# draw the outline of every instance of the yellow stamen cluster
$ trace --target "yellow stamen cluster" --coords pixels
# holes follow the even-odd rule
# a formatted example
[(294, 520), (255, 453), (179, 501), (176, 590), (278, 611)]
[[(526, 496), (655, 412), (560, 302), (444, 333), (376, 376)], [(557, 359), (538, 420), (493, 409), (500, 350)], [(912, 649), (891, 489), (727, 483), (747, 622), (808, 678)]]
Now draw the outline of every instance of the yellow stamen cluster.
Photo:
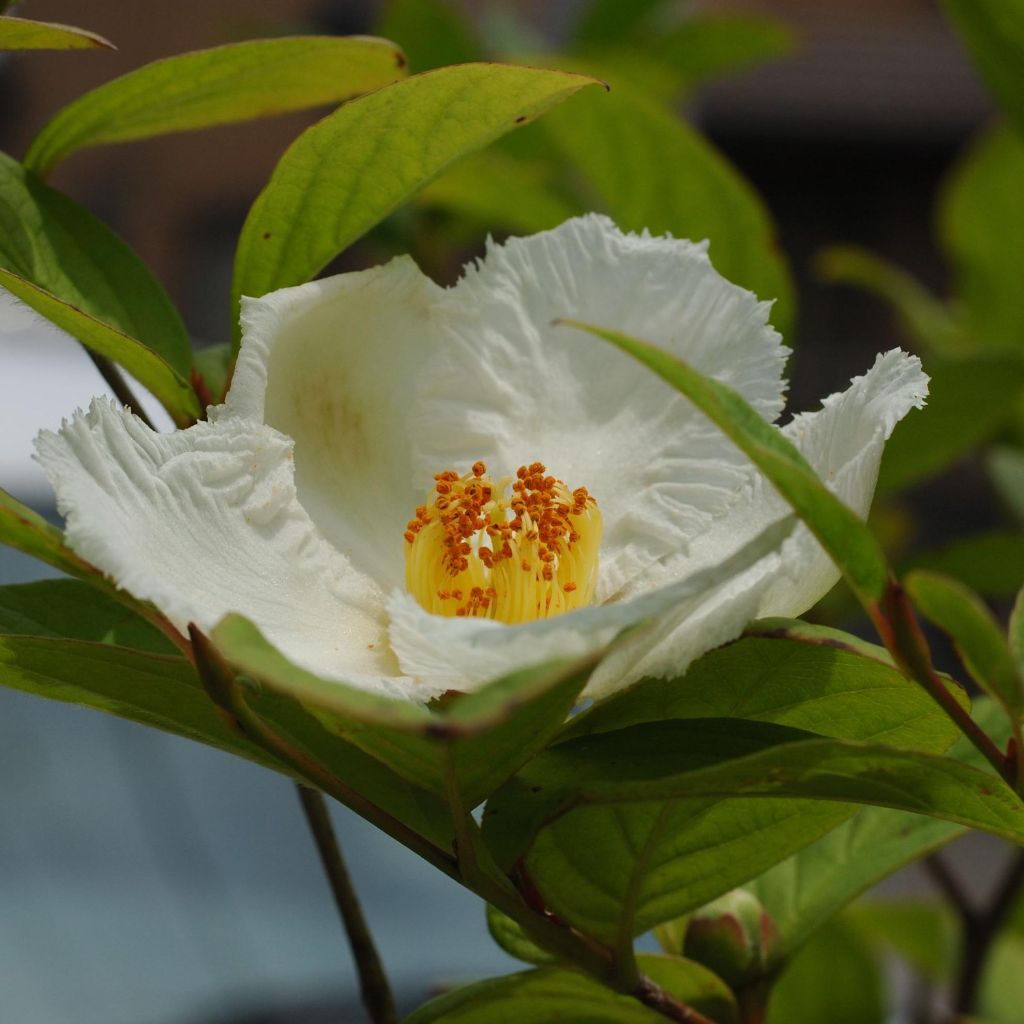
[(596, 586), (598, 551), (603, 523), (596, 503), (584, 486), (570, 492), (565, 483), (547, 474), (545, 465), (537, 462), (519, 467), (515, 476), (491, 481), (484, 463), (477, 461), (464, 476), (450, 470), (436, 474), (430, 505), (420, 505), (405, 529), (406, 588), (428, 612), (450, 616), (481, 616), (507, 623), (520, 623), (559, 614), (589, 604)]

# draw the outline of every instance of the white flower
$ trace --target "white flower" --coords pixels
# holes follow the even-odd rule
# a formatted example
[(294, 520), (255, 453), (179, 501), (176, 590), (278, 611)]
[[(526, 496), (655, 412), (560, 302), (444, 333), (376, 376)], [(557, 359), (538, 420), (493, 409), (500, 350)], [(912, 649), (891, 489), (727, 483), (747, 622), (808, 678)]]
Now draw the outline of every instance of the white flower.
[[(229, 611), (244, 614), (293, 661), (322, 676), (385, 693), (427, 699), (448, 688), (468, 689), (527, 664), (604, 645), (625, 626), (644, 621), (596, 671), (589, 692), (597, 695), (647, 675), (676, 674), (703, 651), (735, 637), (753, 616), (800, 614), (831, 588), (839, 574), (802, 525), (769, 553), (740, 549), (790, 510), (742, 454), (693, 406), (642, 365), (583, 332), (550, 325), (557, 316), (581, 319), (650, 340), (739, 391), (769, 421), (783, 412), (785, 347), (766, 321), (769, 306), (714, 272), (703, 244), (620, 233), (607, 218), (588, 215), (546, 233), (496, 246), (450, 290), (431, 283), (408, 259), (243, 301), (243, 344), (229, 397), (205, 422), (171, 434), (157, 434), (106, 399), (37, 441), (38, 458), (56, 490), (70, 546), (138, 598), (152, 600), (179, 629), (191, 622), (208, 631)], [(922, 403), (928, 387), (916, 357), (889, 352), (846, 391), (782, 427), (832, 489), (862, 516), (868, 511), (884, 441), (907, 410)], [(469, 594), (433, 600), (433, 590), (463, 590), (445, 574), (460, 567), (445, 556), (435, 475), (449, 471), (464, 514), (474, 481), (492, 488), (456, 539), (465, 557), (463, 581), (482, 583), (474, 605)], [(533, 517), (493, 501), (525, 496), (500, 485), (521, 466), (536, 498)], [(548, 556), (534, 536), (546, 507)], [(462, 606), (463, 616), (432, 614), (420, 602), (451, 612)]]

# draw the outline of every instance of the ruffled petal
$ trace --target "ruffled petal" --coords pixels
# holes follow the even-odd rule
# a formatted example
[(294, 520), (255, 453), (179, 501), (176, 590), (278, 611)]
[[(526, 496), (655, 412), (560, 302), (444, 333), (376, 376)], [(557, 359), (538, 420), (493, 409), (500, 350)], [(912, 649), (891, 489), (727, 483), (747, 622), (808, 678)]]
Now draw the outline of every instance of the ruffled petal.
[(725, 507), (744, 477), (743, 458), (691, 404), (653, 374), (617, 350), (575, 329), (552, 326), (552, 319), (571, 316), (635, 334), (676, 353), (697, 368), (736, 388), (770, 421), (781, 411), (785, 386), (781, 375), (787, 351), (767, 321), (769, 304), (722, 278), (712, 267), (704, 246), (680, 240), (621, 233), (607, 217), (592, 215), (567, 222), (551, 231), (489, 247), (486, 256), (443, 296), (443, 345), (420, 371), (417, 387), (414, 472), (425, 493), (434, 471), (451, 467), (464, 471), (475, 459), (484, 458), (495, 477), (537, 460), (571, 487), (586, 486), (599, 502), (605, 526), (597, 601), (612, 597), (645, 566), (671, 552), (685, 549)]
[(182, 631), (190, 621), (208, 631), (229, 611), (250, 617), (275, 645), (298, 664), (322, 675), (391, 694), (409, 694), (410, 682), (402, 676), (387, 643), (386, 618), (380, 589), (323, 539), (295, 497), (290, 439), (258, 423), (222, 416), (216, 424), (203, 423), (169, 434), (157, 434), (109, 399), (95, 399), (87, 413), (78, 412), (58, 433), (43, 432), (37, 440), (37, 458), (56, 492), (59, 509), (67, 520), (67, 543), (137, 598), (151, 601)]
[[(694, 657), (694, 649), (707, 650), (738, 636), (747, 621), (760, 616), (797, 616), (815, 604), (837, 581), (841, 573), (802, 523), (782, 545), (775, 560), (767, 559), (708, 597), (695, 614), (673, 624), (671, 618), (664, 620), (661, 640), (645, 647), (628, 641), (595, 681), (595, 686), (620, 687), (645, 676), (664, 677), (679, 674)], [(912, 409), (922, 407), (929, 387), (918, 358), (895, 349), (879, 357), (867, 374), (853, 379), (848, 390), (825, 398), (820, 411), (798, 415), (783, 429), (829, 488), (862, 517), (869, 512), (884, 444), (897, 423)], [(672, 580), (723, 561), (752, 535), (791, 512), (789, 506), (768, 482), (751, 468), (751, 479), (736, 495), (732, 507), (714, 523), (693, 549), (694, 558), (672, 558), (648, 572), (630, 588), (628, 595), (667, 585)]]
[(402, 532), (415, 507), (424, 500), (426, 485), (413, 471), (411, 441), (419, 431), (412, 394), (421, 370), (438, 346), (433, 309), (442, 290), (423, 275), (409, 258), (399, 258), (382, 267), (276, 291), (260, 299), (242, 299), (243, 342), (225, 410), (216, 415), (239, 416), (274, 427), (295, 441), (295, 481), (300, 501), (326, 538), (384, 586), (397, 586), (403, 577)]

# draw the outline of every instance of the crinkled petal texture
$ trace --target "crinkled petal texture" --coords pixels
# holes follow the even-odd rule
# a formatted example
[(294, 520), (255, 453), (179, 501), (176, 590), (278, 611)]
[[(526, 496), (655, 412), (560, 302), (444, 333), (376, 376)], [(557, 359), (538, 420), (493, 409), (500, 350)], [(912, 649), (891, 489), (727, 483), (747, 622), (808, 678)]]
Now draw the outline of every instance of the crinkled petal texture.
[[(138, 596), (152, 600), (176, 621), (211, 626), (228, 610), (247, 614), (292, 658), (322, 675), (422, 699), (449, 687), (468, 689), (527, 664), (604, 645), (626, 626), (637, 626), (594, 675), (593, 693), (604, 692), (646, 674), (676, 673), (700, 653), (735, 636), (754, 614), (797, 614), (834, 583), (835, 569), (802, 526), (784, 540), (763, 531), (789, 514), (781, 499), (719, 430), (659, 378), (611, 346), (551, 322), (561, 316), (593, 322), (652, 341), (738, 391), (770, 422), (783, 408), (785, 348), (767, 322), (768, 306), (716, 274), (702, 245), (621, 233), (606, 218), (589, 215), (542, 234), (496, 246), (450, 290), (433, 285), (408, 259), (244, 301), (242, 349), (228, 401), (205, 424), (162, 438), (103, 403), (40, 442), (39, 455), (68, 518), (70, 544)], [(464, 470), (481, 458), (495, 478), (538, 459), (571, 488), (585, 485), (599, 503), (605, 524), (595, 605), (557, 618), (515, 626), (430, 615), (403, 591), (403, 526), (442, 469)], [(896, 421), (926, 393), (918, 361), (892, 352), (847, 391), (784, 428), (832, 488), (861, 514), (868, 509), (883, 445)]]

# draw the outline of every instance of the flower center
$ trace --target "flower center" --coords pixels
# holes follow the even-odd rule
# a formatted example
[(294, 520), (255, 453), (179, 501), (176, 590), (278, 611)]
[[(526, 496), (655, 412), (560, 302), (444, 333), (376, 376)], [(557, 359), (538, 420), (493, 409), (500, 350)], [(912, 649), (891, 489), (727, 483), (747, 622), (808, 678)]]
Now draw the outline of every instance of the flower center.
[(545, 466), (538, 462), (519, 468), (515, 477), (505, 477), (496, 482), (488, 477), (485, 463), (477, 461), (465, 476), (450, 470), (436, 474), (431, 504), (419, 506), (405, 531), (406, 588), (428, 612), (449, 616), (480, 616), (511, 624), (557, 615), (589, 604), (595, 588), (602, 521), (596, 502), (583, 486), (571, 492), (563, 482), (545, 474)]

